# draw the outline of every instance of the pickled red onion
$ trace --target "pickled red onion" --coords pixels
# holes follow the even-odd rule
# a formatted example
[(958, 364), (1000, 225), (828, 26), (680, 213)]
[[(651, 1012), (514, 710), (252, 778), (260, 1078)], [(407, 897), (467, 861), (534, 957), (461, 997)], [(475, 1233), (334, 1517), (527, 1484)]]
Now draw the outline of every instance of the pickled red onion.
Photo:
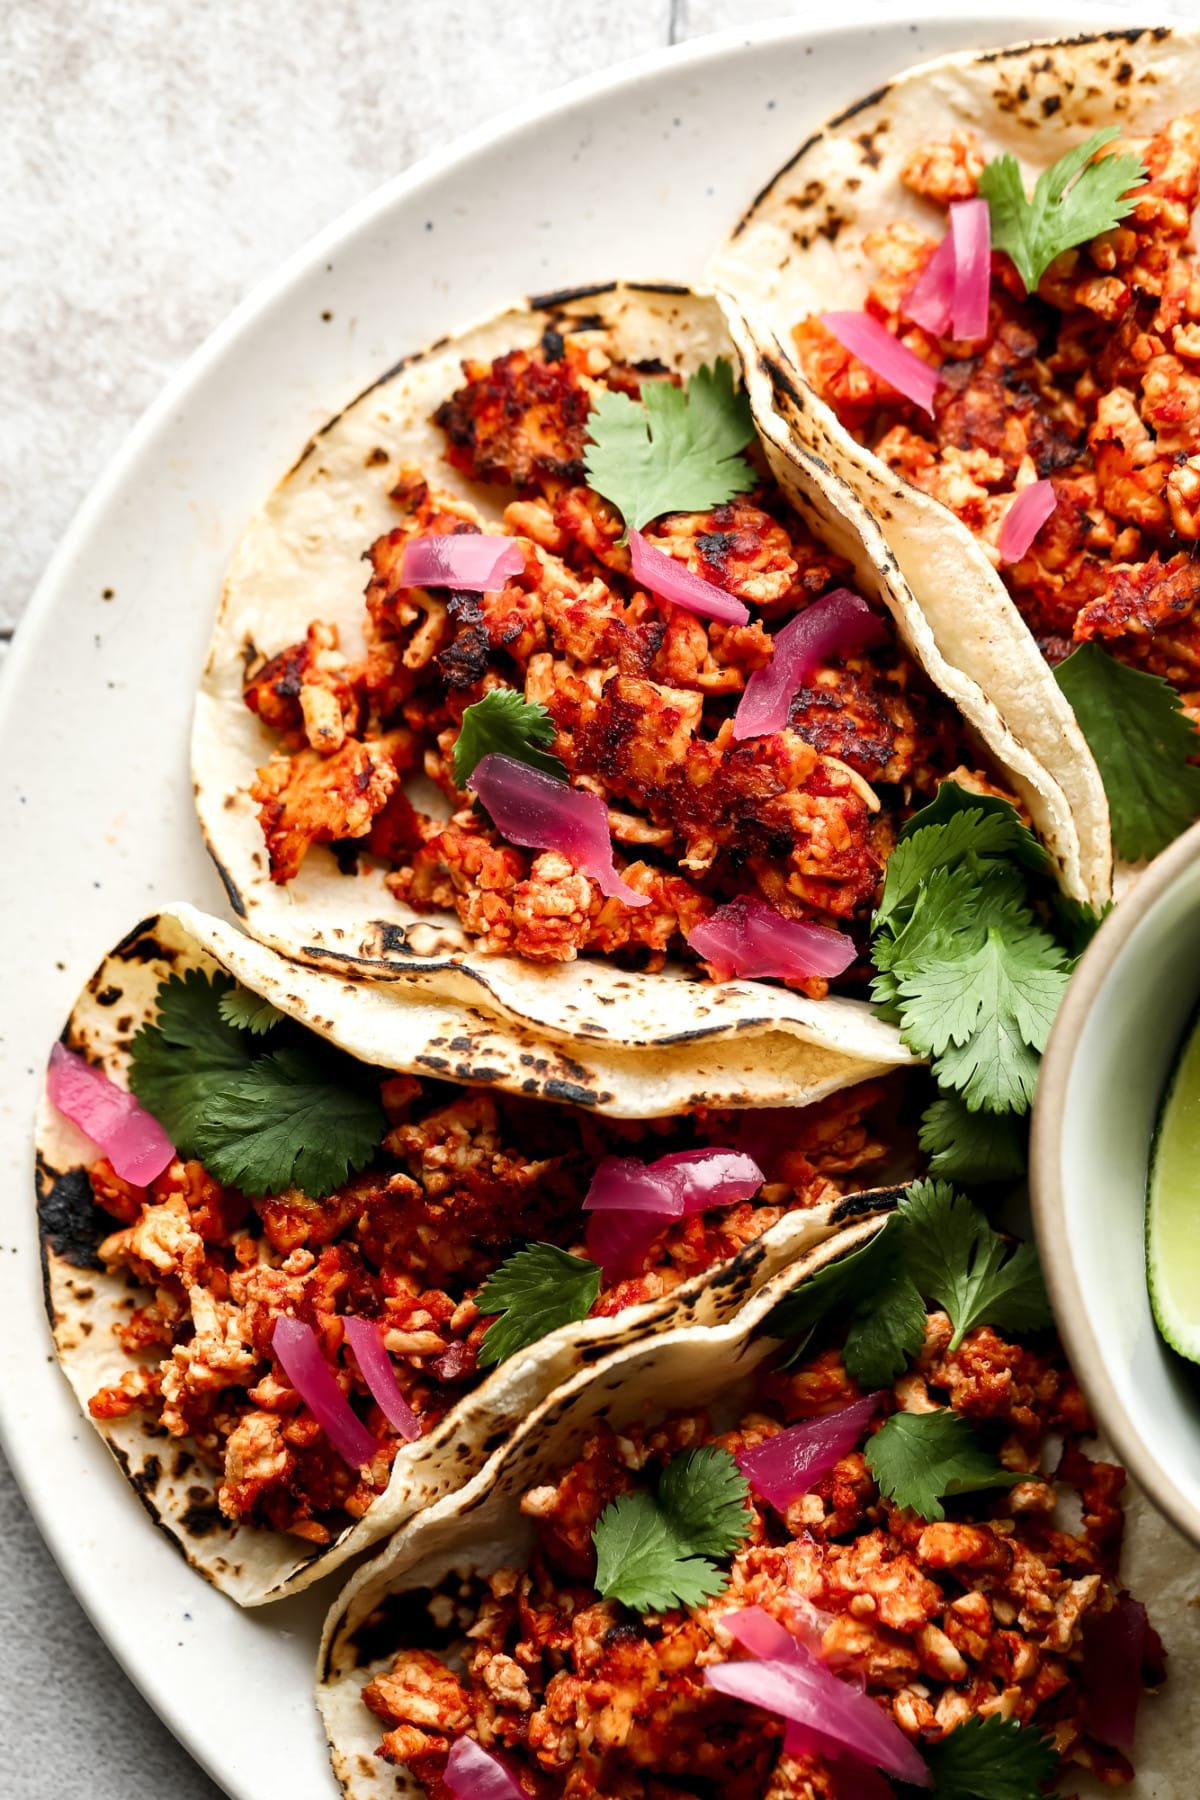
[(781, 730), (787, 725), (791, 703), (816, 667), (833, 656), (843, 656), (887, 638), (883, 623), (860, 596), (846, 588), (838, 588), (813, 603), (775, 634), (771, 662), (751, 674), (735, 715), (732, 737), (739, 741)]
[(582, 1206), (589, 1216), (586, 1234), (586, 1249), (610, 1282), (638, 1273), (647, 1250), (669, 1221), (713, 1207), (735, 1204), (752, 1196), (762, 1186), (763, 1174), (751, 1157), (733, 1150), (709, 1149), (669, 1154), (648, 1165), (632, 1158), (605, 1158), (597, 1167)]
[(665, 1177), (682, 1197), (684, 1215), (691, 1215), (709, 1207), (735, 1204), (751, 1197), (763, 1185), (763, 1171), (750, 1156), (740, 1151), (721, 1148), (709, 1148), (667, 1154), (647, 1167), (658, 1176)]
[(798, 1642), (785, 1655), (708, 1666), (704, 1671), (705, 1681), (717, 1691), (779, 1716), (804, 1733), (823, 1754), (845, 1754), (884, 1770), (916, 1787), (927, 1788), (932, 1784), (929, 1769), (897, 1725), (872, 1698), (828, 1670)]
[(385, 1416), (402, 1439), (411, 1443), (422, 1436), (422, 1426), (400, 1389), (391, 1360), (381, 1340), (377, 1325), (361, 1318), (346, 1318), (345, 1333), (365, 1383)]
[(560, 852), (580, 871), (595, 881), (606, 898), (618, 898), (631, 908), (649, 905), (649, 898), (630, 887), (616, 871), (605, 806), (596, 795), (571, 788), (555, 778), (503, 754), (492, 751), (480, 759), (466, 784), (481, 800), (500, 834), (514, 845)]
[(56, 1042), (51, 1049), (46, 1088), (52, 1104), (102, 1150), (118, 1176), (136, 1186), (146, 1186), (160, 1174), (175, 1157), (175, 1147), (157, 1120), (139, 1104), (136, 1098), (78, 1055)]
[(683, 1214), (683, 1200), (677, 1186), (664, 1176), (657, 1174), (654, 1167), (635, 1158), (606, 1157), (597, 1166), (583, 1204), (584, 1211), (635, 1211), (652, 1215), (677, 1217)]
[(736, 976), (793, 980), (837, 977), (855, 960), (856, 948), (849, 936), (828, 928), (788, 918), (756, 897), (742, 897), (717, 909), (711, 917), (687, 935), (688, 946), (713, 967), (720, 979)]
[(632, 575), (655, 595), (699, 616), (742, 626), (749, 622), (750, 614), (747, 606), (714, 584), (695, 574), (674, 558), (654, 548), (638, 530), (631, 528), (628, 533)]
[(1057, 494), (1051, 481), (1042, 479), (1029, 484), (1017, 494), (1006, 514), (999, 533), (998, 548), (1001, 560), (1007, 563), (1018, 562), (1025, 555), (1042, 527), (1057, 507)]
[(374, 1438), (354, 1413), (324, 1357), (311, 1325), (287, 1315), (279, 1315), (272, 1330), (271, 1347), (291, 1383), (315, 1417), (338, 1453), (351, 1468), (360, 1469), (372, 1460), (378, 1448)]
[(528, 1795), (499, 1760), (473, 1739), (462, 1735), (455, 1742), (448, 1757), (443, 1778), (445, 1785), (456, 1800), (528, 1800)]
[(935, 337), (947, 336), (951, 328), (955, 278), (955, 253), (953, 235), (947, 231), (914, 284), (900, 304), (904, 314)]
[(821, 321), (839, 342), (884, 381), (923, 410), (932, 414), (934, 395), (940, 381), (940, 372), (893, 337), (879, 321), (866, 312), (837, 311), (820, 314)]
[(991, 274), (991, 241), (989, 205), (983, 198), (953, 202), (949, 209), (954, 261), (954, 276), (952, 306), (952, 331), (955, 340), (983, 338), (987, 332)]
[(793, 1634), (761, 1607), (752, 1605), (721, 1616), (719, 1622), (740, 1646), (756, 1658), (773, 1658), (781, 1660), (799, 1660), (799, 1645)]
[(739, 1451), (735, 1460), (755, 1493), (783, 1515), (794, 1500), (812, 1490), (813, 1485), (858, 1444), (872, 1415), (877, 1411), (884, 1394), (873, 1392), (848, 1405), (787, 1428), (762, 1443)]
[(406, 545), (401, 567), (399, 586), (442, 587), (465, 591), (491, 591), (501, 587), (508, 578), (521, 573), (525, 566), (525, 557), (519, 545), (510, 538), (473, 532), (425, 535), (411, 539)]
[(1084, 1624), (1082, 1678), (1089, 1729), (1100, 1742), (1129, 1754), (1133, 1749), (1138, 1705), (1143, 1683), (1143, 1667), (1151, 1646), (1151, 1630), (1144, 1605), (1127, 1595), (1120, 1598), (1106, 1614), (1089, 1614)]

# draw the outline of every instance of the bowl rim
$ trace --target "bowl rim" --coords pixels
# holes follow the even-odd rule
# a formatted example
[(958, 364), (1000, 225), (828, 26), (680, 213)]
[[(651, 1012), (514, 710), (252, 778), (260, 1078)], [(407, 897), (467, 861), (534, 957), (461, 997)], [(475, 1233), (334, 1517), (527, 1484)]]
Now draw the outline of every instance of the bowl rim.
[(1187, 869), (1200, 859), (1200, 822), (1196, 822), (1139, 874), (1130, 890), (1104, 922), (1077, 967), (1054, 1022), (1041, 1067), (1032, 1118), (1029, 1160), (1030, 1199), (1037, 1243), (1057, 1325), (1075, 1373), (1100, 1426), (1123, 1463), (1155, 1507), (1200, 1548), (1200, 1505), (1189, 1498), (1152, 1452), (1108, 1375), (1088, 1296), (1084, 1293), (1067, 1232), (1061, 1171), (1061, 1143), (1068, 1084), (1083, 1030), (1097, 998), (1135, 931)]

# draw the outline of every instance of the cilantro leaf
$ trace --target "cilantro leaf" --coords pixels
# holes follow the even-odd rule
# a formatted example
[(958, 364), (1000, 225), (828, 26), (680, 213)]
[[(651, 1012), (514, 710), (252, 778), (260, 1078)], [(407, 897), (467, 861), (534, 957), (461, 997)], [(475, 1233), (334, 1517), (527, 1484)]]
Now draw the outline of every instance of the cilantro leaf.
[(1097, 762), (1109, 804), (1114, 844), (1120, 856), (1131, 862), (1155, 856), (1200, 815), (1200, 769), (1187, 759), (1200, 753), (1200, 736), (1182, 711), (1180, 696), (1164, 679), (1123, 665), (1096, 644), (1084, 644), (1053, 671), (1073, 710)]
[(533, 1243), (512, 1255), (493, 1273), (475, 1298), (481, 1315), (498, 1314), (485, 1333), (478, 1356), (479, 1366), (485, 1368), (497, 1365), (560, 1326), (586, 1318), (599, 1293), (601, 1275), (597, 1265), (546, 1243)]
[(1021, 820), (1012, 803), (999, 796), (973, 793), (950, 780), (940, 783), (933, 801), (906, 821), (888, 866), (883, 899), (874, 924), (885, 924), (891, 912), (913, 898), (924, 880), (936, 868), (952, 868), (968, 857), (979, 859), (994, 857), (1013, 862), (1030, 874), (1045, 875), (1050, 867), (1047, 853), (1029, 828)]
[(981, 1446), (965, 1419), (948, 1409), (927, 1413), (894, 1413), (869, 1440), (863, 1454), (882, 1495), (927, 1520), (942, 1520), (945, 1516), (942, 1498), (1009, 1485), (1032, 1477), (1004, 1470)]
[(246, 1031), (256, 1036), (265, 1035), (286, 1016), (269, 1001), (236, 984), (221, 994), (219, 1002), (220, 1016), (225, 1023), (238, 1030)]
[(932, 804), (907, 823), (888, 863), (881, 903), (874, 918), (872, 996), (912, 1049), (932, 1060), (940, 1087), (960, 1090), (969, 1111), (1024, 1112), (1031, 1102), (1040, 1055), (1067, 979), (1067, 958), (1051, 936), (1038, 925), (1027, 899), (1027, 878), (1043, 876), (1048, 866), (1044, 851), (1009, 803), (995, 796), (976, 796), (945, 782)]
[(256, 1059), (255, 1063), (211, 1092), (201, 1108), (196, 1135), (197, 1153), (212, 1175), (255, 1199), (296, 1186), (312, 1198), (321, 1198), (343, 1184), (351, 1173), (370, 1163), (387, 1125), (377, 1094), (359, 1078), (348, 1060), (287, 1047)]
[(453, 753), (455, 787), (462, 791), (482, 756), (495, 752), (526, 764), (564, 782), (568, 779), (566, 767), (556, 755), (548, 754), (545, 747), (554, 741), (557, 729), (546, 708), (539, 703), (526, 701), (516, 689), (500, 687), (488, 691), (483, 699), (465, 709)]
[(883, 1230), (861, 1247), (824, 1266), (776, 1303), (763, 1326), (766, 1334), (781, 1338), (792, 1338), (807, 1333), (830, 1312), (855, 1305), (874, 1291), (883, 1263), (882, 1243), (892, 1228), (894, 1218), (892, 1214)]
[(897, 977), (896, 990), (902, 1036), (911, 1048), (934, 1059), (934, 1073), (940, 1085), (960, 1090), (970, 1109), (1025, 1112), (1032, 1102), (1040, 1058), (1069, 976), (1066, 956), (1052, 938), (1033, 924), (1032, 916), (1016, 908), (1002, 921), (988, 922), (980, 941), (970, 943), (971, 933), (960, 933), (958, 953), (929, 955)]
[(848, 1373), (864, 1390), (889, 1385), (924, 1342), (926, 1309), (898, 1254), (899, 1214), (893, 1214), (879, 1233), (861, 1248), (824, 1267), (776, 1305), (764, 1327), (772, 1336), (801, 1339), (794, 1354), (801, 1354), (816, 1325), (832, 1312), (850, 1312), (851, 1318), (843, 1350), (843, 1361)]
[(1018, 869), (1008, 864), (981, 861), (971, 854), (956, 863), (932, 869), (916, 893), (905, 918), (893, 913), (890, 927), (877, 934), (872, 950), (892, 1004), (899, 1006), (898, 982), (903, 973), (951, 961), (993, 924), (1007, 931), (1033, 921), (1024, 902), (1024, 888)]
[(898, 1205), (904, 1225), (904, 1258), (910, 1277), (925, 1297), (937, 1301), (947, 1312), (955, 1329), (949, 1348), (955, 1351), (973, 1326), (983, 1321), (1014, 1332), (1038, 1329), (1050, 1323), (1051, 1314), (1035, 1248), (1027, 1241), (1012, 1249), (988, 1223), (981, 1210), (944, 1181), (926, 1180), (912, 1184)]
[(721, 1558), (732, 1554), (746, 1537), (749, 1521), (747, 1516), (748, 1484), (730, 1453), (720, 1447), (704, 1446), (675, 1456), (665, 1469), (659, 1483), (657, 1499), (674, 1532), (689, 1553)]
[(960, 1095), (951, 1092), (942, 1094), (930, 1104), (922, 1118), (919, 1130), (919, 1146), (928, 1154), (930, 1174), (970, 1183), (985, 1183), (1019, 1179), (1026, 1166), (1025, 1134), (1021, 1121), (1012, 1115), (969, 1109)]
[(604, 1510), (592, 1534), (598, 1559), (596, 1583), (599, 1593), (640, 1611), (665, 1611), (677, 1605), (693, 1606), (721, 1593), (728, 1578), (709, 1559), (730, 1556), (746, 1537), (750, 1521), (749, 1486), (728, 1451), (711, 1445), (673, 1457), (661, 1476), (656, 1497), (643, 1492), (621, 1496)]
[(597, 394), (588, 423), (590, 438), (583, 457), (590, 486), (620, 510), (627, 528), (637, 529), (668, 512), (701, 512), (752, 488), (757, 477), (741, 452), (756, 436), (748, 396), (735, 386), (732, 364), (720, 358), (696, 370), (683, 389), (666, 380), (644, 382), (640, 403), (619, 392), (604, 389)]
[(636, 1611), (664, 1612), (677, 1605), (688, 1607), (701, 1604), (723, 1591), (726, 1578), (709, 1559), (684, 1553), (653, 1497), (643, 1492), (621, 1496), (606, 1508), (593, 1533), (597, 1556), (596, 1588), (605, 1597), (617, 1599)]
[(881, 1241), (893, 1225), (890, 1218), (886, 1227), (866, 1244), (820, 1269), (777, 1303), (762, 1327), (766, 1333), (777, 1338), (798, 1340), (790, 1360), (794, 1361), (801, 1355), (818, 1323), (831, 1313), (854, 1309), (874, 1293), (884, 1267)]
[(976, 1714), (935, 1742), (922, 1743), (921, 1751), (933, 1774), (936, 1800), (1042, 1800), (1046, 1784), (1059, 1772), (1060, 1760), (1053, 1741), (1035, 1728), (994, 1713), (986, 1717)]
[(957, 1348), (966, 1333), (981, 1321), (1016, 1332), (1040, 1329), (1051, 1317), (1035, 1249), (1030, 1243), (1011, 1247), (992, 1229), (981, 1211), (946, 1182), (925, 1180), (911, 1185), (881, 1231), (863, 1247), (823, 1268), (775, 1305), (764, 1327), (772, 1336), (801, 1339), (795, 1354), (802, 1352), (817, 1325), (831, 1314), (850, 1315), (842, 1356), (847, 1371), (862, 1389), (889, 1385), (924, 1344), (928, 1300), (946, 1309), (955, 1330), (950, 1348)]
[(1112, 229), (1135, 206), (1135, 190), (1149, 181), (1148, 173), (1140, 158), (1130, 154), (1092, 159), (1101, 148), (1121, 135), (1116, 127), (1106, 127), (1063, 155), (1038, 177), (1031, 199), (1026, 197), (1020, 167), (1011, 152), (995, 159), (982, 170), (977, 189), (989, 205), (992, 247), (1008, 252), (1029, 294), (1035, 291), (1048, 266), (1062, 251), (1088, 241)]
[(869, 1304), (860, 1303), (850, 1324), (843, 1350), (843, 1363), (853, 1380), (864, 1390), (890, 1386), (924, 1344), (927, 1308), (903, 1261), (889, 1255)]
[(221, 1003), (234, 989), (233, 978), (221, 973), (210, 975), (193, 967), (182, 976), (172, 975), (158, 987), (156, 1023), (143, 1025), (132, 1040), (129, 1082), (132, 1092), (164, 1128), (183, 1157), (198, 1154), (198, 1131), (206, 1102), (214, 1087), (246, 1072), (253, 1060), (253, 1051), (239, 1031), (223, 1017)]
[(1001, 795), (964, 788), (951, 778), (939, 783), (933, 800), (911, 817), (901, 828), (900, 838), (905, 841), (930, 825), (947, 824), (963, 812), (974, 812), (1004, 821), (1006, 835), (1005, 852), (1031, 873), (1047, 873), (1050, 865), (1048, 853), (1030, 828), (1022, 822), (1012, 801)]

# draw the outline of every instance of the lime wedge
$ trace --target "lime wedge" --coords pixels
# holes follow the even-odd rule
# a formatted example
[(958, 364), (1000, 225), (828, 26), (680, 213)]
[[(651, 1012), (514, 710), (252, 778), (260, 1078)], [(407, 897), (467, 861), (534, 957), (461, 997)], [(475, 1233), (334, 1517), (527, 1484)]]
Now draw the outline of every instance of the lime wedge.
[(1193, 1361), (1200, 1362), (1200, 1018), (1194, 1024), (1173, 1071), (1159, 1117), (1148, 1184), (1146, 1228), (1147, 1277), (1154, 1316), (1163, 1337), (1176, 1351)]

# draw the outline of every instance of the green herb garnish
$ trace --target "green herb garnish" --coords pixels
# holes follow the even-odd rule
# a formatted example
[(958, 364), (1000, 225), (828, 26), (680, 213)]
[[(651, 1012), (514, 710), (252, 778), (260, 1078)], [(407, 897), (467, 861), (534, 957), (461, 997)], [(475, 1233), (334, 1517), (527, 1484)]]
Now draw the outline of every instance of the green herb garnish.
[(890, 1385), (925, 1342), (926, 1301), (942, 1306), (952, 1320), (954, 1348), (974, 1325), (984, 1322), (1018, 1333), (1042, 1328), (1051, 1317), (1035, 1249), (1028, 1243), (1011, 1248), (988, 1223), (981, 1210), (943, 1181), (923, 1181), (912, 1184), (881, 1231), (866, 1246), (819, 1271), (775, 1307), (766, 1326), (772, 1335), (806, 1342), (817, 1325), (832, 1314), (850, 1312), (850, 1322), (842, 1354), (847, 1373), (864, 1389)]
[(218, 1004), (221, 1018), (234, 1029), (248, 1032), (256, 1036), (263, 1036), (283, 1020), (285, 1015), (269, 1001), (240, 986), (235, 986), (221, 994)]
[(1120, 856), (1132, 862), (1155, 856), (1200, 815), (1200, 769), (1188, 759), (1200, 753), (1200, 736), (1184, 713), (1179, 694), (1163, 679), (1120, 663), (1095, 644), (1084, 644), (1055, 669), (1055, 677), (1074, 711), (1098, 766), (1108, 799), (1114, 844)]
[(818, 1324), (832, 1314), (850, 1313), (849, 1329), (843, 1349), (843, 1361), (852, 1378), (865, 1389), (890, 1385), (924, 1341), (926, 1309), (920, 1296), (904, 1279), (903, 1261), (895, 1255), (898, 1235), (895, 1213), (883, 1229), (863, 1247), (825, 1266), (777, 1304), (765, 1327), (772, 1336), (798, 1340), (791, 1361), (798, 1361)]
[(731, 1556), (746, 1537), (750, 1521), (748, 1484), (727, 1450), (708, 1446), (676, 1455), (664, 1470), (655, 1496), (642, 1492), (621, 1496), (606, 1508), (592, 1533), (597, 1555), (596, 1585), (600, 1593), (639, 1611), (664, 1611), (676, 1606), (699, 1605), (722, 1592), (728, 1578), (711, 1559)]
[(321, 1198), (342, 1186), (351, 1173), (371, 1161), (387, 1125), (376, 1091), (352, 1075), (347, 1060), (327, 1053), (287, 1047), (259, 1057), (252, 1066), (207, 1095), (198, 1121), (197, 1154), (212, 1176), (255, 1199), (294, 1187), (312, 1198)]
[(1015, 1115), (970, 1110), (960, 1095), (949, 1091), (932, 1102), (924, 1114), (919, 1129), (920, 1148), (928, 1155), (930, 1174), (970, 1184), (996, 1182), (1020, 1179), (1026, 1167), (1026, 1132), (1023, 1120)]
[(198, 1158), (216, 1178), (255, 1198), (296, 1186), (313, 1199), (323, 1197), (372, 1160), (387, 1125), (374, 1079), (361, 1065), (302, 1032), (266, 1051), (254, 1034), (276, 1029), (282, 1019), (266, 1021), (259, 1002), (238, 990), (230, 977), (194, 969), (159, 984), (156, 1023), (142, 1027), (131, 1044), (130, 1087), (165, 1128), (182, 1156)]
[(746, 391), (735, 388), (732, 364), (721, 357), (714, 364), (700, 367), (681, 389), (669, 381), (649, 380), (643, 384), (640, 403), (617, 391), (603, 390), (597, 394), (588, 423), (591, 441), (586, 447), (584, 461), (589, 485), (620, 510), (627, 529), (637, 529), (668, 512), (700, 512), (753, 488), (757, 477), (741, 452), (756, 436)]
[(1009, 1246), (988, 1223), (981, 1210), (944, 1181), (926, 1180), (911, 1185), (898, 1208), (903, 1238), (903, 1262), (913, 1283), (924, 1297), (937, 1302), (948, 1314), (955, 1329), (949, 1347), (953, 1352), (973, 1326), (984, 1322), (1018, 1333), (1039, 1329), (1050, 1323), (1051, 1315), (1035, 1248), (1030, 1242)]
[(923, 1743), (920, 1749), (933, 1775), (935, 1800), (1044, 1800), (1045, 1786), (1059, 1772), (1060, 1760), (1053, 1741), (1035, 1728), (995, 1713), (986, 1717), (976, 1714), (935, 1742)]
[(480, 1367), (493, 1367), (518, 1351), (528, 1347), (558, 1327), (586, 1318), (599, 1293), (601, 1275), (597, 1265), (546, 1243), (533, 1243), (509, 1257), (490, 1277), (475, 1299), (481, 1315), (498, 1314), (483, 1337), (478, 1359)]
[(1032, 1476), (1007, 1471), (981, 1446), (967, 1421), (950, 1409), (942, 1409), (929, 1413), (895, 1413), (869, 1438), (863, 1455), (882, 1495), (927, 1520), (938, 1521), (946, 1517), (941, 1499), (1003, 1486), (1011, 1486)]
[(142, 1026), (132, 1041), (129, 1083), (134, 1094), (164, 1128), (183, 1157), (198, 1155), (197, 1134), (207, 1100), (214, 1091), (250, 1067), (257, 1051), (242, 1033), (223, 1016), (221, 1002), (235, 991), (234, 979), (224, 974), (207, 975), (199, 969), (189, 969), (183, 977), (172, 975), (158, 987), (156, 1023)]
[(557, 729), (547, 710), (539, 703), (526, 701), (516, 689), (500, 687), (490, 690), (481, 700), (465, 709), (453, 754), (455, 787), (463, 791), (478, 762), (487, 754), (498, 753), (528, 765), (565, 783), (568, 778), (566, 767), (556, 755), (547, 753), (546, 747), (554, 741)]
[(875, 918), (872, 950), (877, 971), (872, 994), (912, 1050), (930, 1059), (938, 1086), (958, 1092), (969, 1111), (1026, 1112), (1033, 1098), (1040, 1057), (1068, 979), (1071, 959), (1036, 917), (1029, 899), (1028, 879), (1046, 869), (1045, 854), (1009, 804), (989, 797), (986, 804), (946, 783), (934, 803), (906, 825), (889, 863), (881, 903)]
[(1038, 177), (1032, 197), (1027, 197), (1018, 161), (1010, 152), (993, 160), (982, 170), (977, 189), (989, 205), (992, 247), (1008, 252), (1028, 293), (1034, 292), (1047, 268), (1060, 253), (1111, 230), (1136, 204), (1135, 190), (1147, 183), (1149, 175), (1140, 158), (1131, 154), (1092, 159), (1098, 150), (1121, 135), (1117, 128), (1110, 125), (1063, 155)]

